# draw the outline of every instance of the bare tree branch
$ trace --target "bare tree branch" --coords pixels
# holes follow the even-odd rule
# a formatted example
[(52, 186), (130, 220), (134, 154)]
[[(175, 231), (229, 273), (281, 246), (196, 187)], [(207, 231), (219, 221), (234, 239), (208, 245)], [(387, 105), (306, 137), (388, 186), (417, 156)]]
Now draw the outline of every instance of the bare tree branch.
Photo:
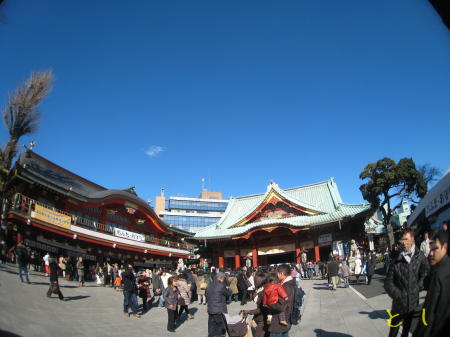
[(13, 159), (17, 155), (18, 147), (17, 145), (20, 138), (25, 135), (36, 131), (38, 126), (39, 118), (38, 106), (42, 100), (46, 97), (51, 90), (53, 75), (51, 70), (32, 73), (26, 82), (18, 87), (15, 92), (10, 95), (8, 103), (3, 111), (3, 119), (10, 136), (9, 140), (4, 150), (1, 163), (3, 170), (10, 170)]

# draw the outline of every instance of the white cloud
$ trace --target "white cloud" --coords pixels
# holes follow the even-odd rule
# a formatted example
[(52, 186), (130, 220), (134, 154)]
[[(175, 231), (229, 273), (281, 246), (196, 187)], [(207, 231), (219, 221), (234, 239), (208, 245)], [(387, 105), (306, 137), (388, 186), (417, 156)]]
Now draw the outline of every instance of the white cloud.
[(146, 154), (150, 157), (156, 157), (160, 152), (164, 151), (163, 147), (153, 145), (155, 146), (151, 146), (146, 152)]

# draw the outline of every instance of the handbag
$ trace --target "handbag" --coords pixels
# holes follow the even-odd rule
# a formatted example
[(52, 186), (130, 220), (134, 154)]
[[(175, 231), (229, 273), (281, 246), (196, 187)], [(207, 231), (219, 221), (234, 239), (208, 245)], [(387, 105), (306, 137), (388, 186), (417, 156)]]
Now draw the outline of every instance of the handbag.
[(247, 289), (252, 286), (252, 283), (247, 279), (244, 280), (245, 282), (246, 287), (247, 285)]

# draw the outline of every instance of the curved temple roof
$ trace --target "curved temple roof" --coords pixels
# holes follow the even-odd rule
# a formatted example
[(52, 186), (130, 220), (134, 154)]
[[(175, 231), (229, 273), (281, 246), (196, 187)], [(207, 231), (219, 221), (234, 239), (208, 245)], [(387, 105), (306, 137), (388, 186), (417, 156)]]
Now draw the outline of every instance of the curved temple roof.
[[(336, 184), (333, 179), (319, 183), (282, 190), (274, 183), (268, 184), (267, 193), (235, 198), (231, 198), (227, 208), (221, 219), (216, 223), (198, 231), (193, 238), (200, 239), (210, 239), (229, 238), (236, 235), (242, 235), (255, 228), (283, 224), (295, 227), (302, 227), (313, 226), (338, 221), (348, 217), (354, 216), (370, 209), (370, 204), (362, 204), (352, 205), (343, 203)], [(291, 204), (298, 206), (309, 211), (307, 215), (295, 216), (273, 219), (275, 218), (267, 218), (253, 222), (244, 222), (251, 214), (255, 213), (268, 197), (269, 195), (274, 193), (278, 195)]]
[(146, 210), (158, 224), (170, 231), (177, 232), (190, 237), (192, 233), (186, 232), (178, 228), (172, 227), (159, 218), (151, 207), (143, 200), (128, 190), (108, 189), (84, 178), (42, 157), (30, 150), (28, 150), (21, 154), (15, 165), (20, 167), (20, 174), (23, 178), (38, 181), (65, 195), (78, 199), (84, 202), (98, 202), (110, 199), (117, 198), (131, 202)]

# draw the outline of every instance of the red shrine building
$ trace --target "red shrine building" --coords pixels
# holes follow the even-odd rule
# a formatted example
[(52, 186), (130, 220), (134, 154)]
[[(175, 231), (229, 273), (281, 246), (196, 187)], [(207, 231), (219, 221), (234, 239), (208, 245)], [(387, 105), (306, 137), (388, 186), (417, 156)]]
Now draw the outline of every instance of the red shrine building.
[(293, 263), (301, 263), (301, 253), (305, 251), (309, 260), (318, 261), (322, 258), (327, 259), (331, 254), (344, 256), (343, 248), (348, 241), (359, 236), (364, 236), (364, 223), (369, 213), (370, 204), (360, 204), (354, 205), (343, 203), (336, 184), (333, 179), (318, 183), (284, 190), (274, 183), (269, 184), (265, 193), (230, 199), (227, 209), (220, 220), (216, 223), (197, 232), (194, 237), (206, 246), (202, 254), (202, 260), (207, 259), (210, 264), (221, 267), (238, 268), (244, 265), (256, 267), (260, 265), (267, 265), (286, 262)]
[(166, 224), (145, 201), (138, 197), (132, 188), (125, 190), (106, 189), (63, 168), (27, 149), (19, 158), (9, 175), (2, 205), (2, 227), (8, 234), (8, 239), (17, 241), (22, 240), (30, 247), (39, 251), (68, 256), (82, 256), (87, 260), (101, 262), (109, 261), (121, 263), (132, 260), (137, 266), (152, 267), (164, 265), (171, 265), (180, 258), (187, 259), (193, 256), (192, 250), (193, 246), (183, 240), (191, 234)]

